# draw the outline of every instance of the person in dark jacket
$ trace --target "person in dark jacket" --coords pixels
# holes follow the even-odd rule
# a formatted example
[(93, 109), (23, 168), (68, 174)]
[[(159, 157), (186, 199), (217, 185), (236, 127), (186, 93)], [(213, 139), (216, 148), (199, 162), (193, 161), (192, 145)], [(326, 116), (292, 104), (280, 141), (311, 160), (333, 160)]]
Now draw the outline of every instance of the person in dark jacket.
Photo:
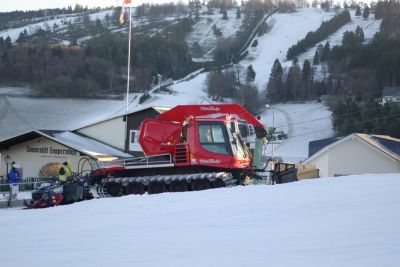
[(7, 176), (8, 178), (8, 182), (9, 184), (13, 184), (18, 183), (21, 177), (21, 176), (18, 170), (17, 169), (19, 166), (14, 162), (12, 165), (12, 167), (9, 172)]

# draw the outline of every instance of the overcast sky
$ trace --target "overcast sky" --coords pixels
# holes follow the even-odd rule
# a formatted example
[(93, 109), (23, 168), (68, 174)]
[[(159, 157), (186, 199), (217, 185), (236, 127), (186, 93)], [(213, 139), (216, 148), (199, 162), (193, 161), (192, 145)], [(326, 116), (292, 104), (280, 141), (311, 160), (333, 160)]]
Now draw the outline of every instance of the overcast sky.
[[(74, 7), (77, 3), (84, 6), (94, 7), (117, 6), (122, 5), (123, 0), (0, 0), (0, 12), (3, 12), (15, 10), (35, 10), (47, 8), (60, 8), (70, 6)], [(132, 0), (132, 5), (136, 6), (143, 3), (161, 3), (176, 2), (179, 0)], [(364, 2), (368, 3), (372, 0), (356, 1), (357, 2)], [(343, 0), (334, 0), (334, 3), (343, 2)], [(187, 3), (189, 0), (181, 0), (181, 2)], [(346, 2), (351, 2), (350, 0)]]
[[(76, 3), (84, 6), (95, 7), (102, 7), (115, 5), (114, 6), (122, 5), (123, 0), (0, 0), (0, 12), (10, 11), (15, 10), (34, 10), (48, 8), (54, 8), (71, 6), (74, 7)], [(171, 2), (174, 0), (133, 0), (132, 3), (135, 6), (142, 3), (160, 3)], [(187, 2), (186, 0), (182, 2)]]

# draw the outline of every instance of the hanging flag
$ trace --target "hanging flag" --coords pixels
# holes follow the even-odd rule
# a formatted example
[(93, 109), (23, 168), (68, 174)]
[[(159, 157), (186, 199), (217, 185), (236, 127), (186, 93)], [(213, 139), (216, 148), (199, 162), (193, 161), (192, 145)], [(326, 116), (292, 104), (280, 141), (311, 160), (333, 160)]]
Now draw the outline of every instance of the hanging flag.
[(124, 23), (125, 15), (125, 6), (123, 5), (121, 9), (120, 17), (119, 20), (120, 24), (123, 24)]
[(130, 5), (131, 4), (131, 0), (123, 0), (123, 2), (122, 6), (119, 20), (120, 24), (123, 24), (125, 20), (125, 7), (126, 5)]

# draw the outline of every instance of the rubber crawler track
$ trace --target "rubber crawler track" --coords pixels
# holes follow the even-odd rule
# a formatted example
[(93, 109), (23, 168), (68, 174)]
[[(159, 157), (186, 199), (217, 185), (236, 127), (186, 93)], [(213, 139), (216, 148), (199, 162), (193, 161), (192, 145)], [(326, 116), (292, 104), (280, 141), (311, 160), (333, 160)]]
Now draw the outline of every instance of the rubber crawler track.
[(213, 188), (228, 187), (236, 185), (236, 181), (233, 177), (231, 173), (221, 172), (216, 173), (207, 173), (185, 174), (164, 175), (129, 177), (113, 177), (103, 178), (100, 184), (92, 186), (91, 191), (95, 198), (110, 197), (114, 197), (133, 194), (143, 194), (147, 192), (149, 194), (154, 194), (168, 192), (173, 192), (196, 191), (209, 189)]

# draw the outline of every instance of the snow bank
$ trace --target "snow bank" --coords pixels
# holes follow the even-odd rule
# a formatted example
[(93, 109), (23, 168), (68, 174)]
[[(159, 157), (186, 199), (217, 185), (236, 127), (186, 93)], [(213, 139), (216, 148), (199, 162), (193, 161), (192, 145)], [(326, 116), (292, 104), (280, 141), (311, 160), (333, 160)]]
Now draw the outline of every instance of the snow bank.
[(163, 194), (101, 199), (41, 210), (29, 210), (7, 209), (0, 210), (0, 227), (2, 262), (5, 266), (43, 266), (44, 261), (56, 266), (120, 266), (172, 266), (176, 267), (183, 266), (308, 266), (397, 266), (400, 259), (400, 230), (398, 226), (400, 210), (400, 174), (395, 174), (369, 175), (319, 179), (273, 186), (264, 185), (219, 189), (197, 192)]

